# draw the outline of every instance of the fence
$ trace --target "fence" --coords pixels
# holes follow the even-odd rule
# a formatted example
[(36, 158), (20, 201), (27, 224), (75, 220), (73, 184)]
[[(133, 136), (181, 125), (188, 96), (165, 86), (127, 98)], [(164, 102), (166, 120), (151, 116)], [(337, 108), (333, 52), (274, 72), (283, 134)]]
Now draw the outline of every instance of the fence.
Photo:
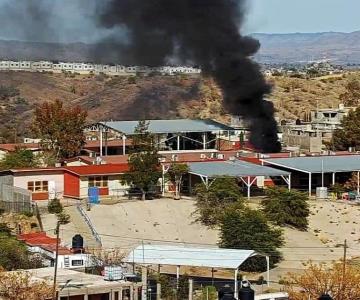
[(77, 205), (77, 208), (81, 215), (84, 219), (88, 226), (91, 231), (92, 234), (95, 239), (99, 244), (101, 247), (102, 245), (101, 239), (100, 237), (92, 223), (90, 219), (84, 210), (81, 206), (82, 205)]
[(7, 212), (32, 212), (33, 208), (31, 197), (31, 193), (27, 190), (15, 187), (9, 185), (3, 184), (0, 190), (0, 208)]

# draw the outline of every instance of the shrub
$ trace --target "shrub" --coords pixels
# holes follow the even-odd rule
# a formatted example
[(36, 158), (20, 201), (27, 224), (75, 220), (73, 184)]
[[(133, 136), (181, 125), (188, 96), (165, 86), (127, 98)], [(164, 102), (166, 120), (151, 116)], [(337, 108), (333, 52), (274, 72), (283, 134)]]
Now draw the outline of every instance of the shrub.
[(21, 214), (25, 216), (30, 218), (34, 216), (34, 213), (30, 211), (23, 211)]
[(61, 212), (56, 214), (57, 217), (59, 222), (61, 223), (59, 224), (68, 224), (70, 221), (70, 214), (69, 216), (66, 212), (62, 211)]
[(308, 201), (308, 195), (305, 193), (293, 190), (289, 190), (284, 188), (272, 188), (267, 190), (266, 194), (266, 198), (261, 202), (262, 207), (265, 214), (270, 221), (280, 226), (288, 225), (296, 228), (300, 230), (307, 230), (308, 224), (308, 218), (310, 211)]
[(63, 211), (63, 207), (59, 199), (56, 198), (51, 200), (50, 201), (48, 205), (48, 212), (52, 214), (58, 214), (62, 212)]

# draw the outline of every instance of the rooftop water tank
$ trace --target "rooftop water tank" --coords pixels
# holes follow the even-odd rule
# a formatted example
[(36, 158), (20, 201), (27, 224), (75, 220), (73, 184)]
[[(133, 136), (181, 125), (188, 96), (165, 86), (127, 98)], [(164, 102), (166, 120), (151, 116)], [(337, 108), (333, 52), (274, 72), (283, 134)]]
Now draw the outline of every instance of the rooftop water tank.
[(83, 249), (84, 245), (83, 237), (79, 234), (75, 235), (72, 239), (72, 249)]

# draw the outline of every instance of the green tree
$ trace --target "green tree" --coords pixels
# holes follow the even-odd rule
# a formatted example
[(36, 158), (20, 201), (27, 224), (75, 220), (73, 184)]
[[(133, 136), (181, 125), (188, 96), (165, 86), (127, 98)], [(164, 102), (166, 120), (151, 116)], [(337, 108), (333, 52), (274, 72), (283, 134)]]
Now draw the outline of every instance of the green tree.
[[(219, 243), (220, 247), (225, 248), (254, 250), (270, 257), (270, 266), (273, 267), (280, 261), (282, 257), (280, 252), (278, 249), (285, 243), (282, 234), (282, 230), (271, 226), (264, 214), (260, 211), (254, 210), (247, 207), (234, 209), (233, 207), (229, 206), (225, 211), (220, 221), (220, 239)], [(266, 262), (264, 257), (254, 257), (249, 259), (243, 266), (242, 269), (246, 271), (266, 271)]]
[(328, 147), (333, 150), (343, 151), (348, 150), (350, 146), (356, 149), (356, 150), (360, 150), (360, 106), (353, 111), (349, 112), (348, 116), (344, 117), (341, 123), (341, 128), (334, 131), (332, 139)]
[(65, 107), (61, 101), (57, 100), (54, 102), (45, 102), (42, 104), (37, 106), (34, 113), (34, 118), (32, 126), (32, 130), (35, 136), (41, 139), (41, 145), (44, 151), (48, 151), (54, 156), (57, 161), (74, 156), (79, 154), (85, 142), (85, 138), (83, 130), (86, 121), (87, 113), (80, 108), (80, 106), (70, 107)]
[(10, 235), (11, 230), (2, 224), (0, 234), (0, 266), (6, 270), (27, 269), (34, 268), (42, 266), (40, 260), (36, 257), (29, 253), (26, 246), (23, 242), (19, 241), (14, 237)]
[(196, 201), (196, 212), (198, 215), (197, 221), (198, 221), (207, 226), (213, 226), (217, 225), (226, 207), (231, 204), (236, 203), (243, 205), (243, 199), (239, 189), (239, 186), (234, 178), (218, 178), (214, 180), (208, 188), (202, 183), (195, 187)]
[(296, 228), (300, 230), (307, 230), (308, 224), (308, 218), (310, 211), (308, 201), (308, 195), (305, 193), (293, 190), (289, 190), (285, 188), (271, 188), (266, 191), (266, 198), (262, 200), (261, 204), (263, 211), (269, 220), (280, 226), (288, 225)]
[(175, 196), (174, 194), (175, 199), (180, 199), (181, 195), (181, 188), (183, 176), (189, 172), (189, 168), (187, 164), (175, 163), (174, 163), (169, 167), (168, 174), (168, 175), (171, 181), (175, 183), (176, 190), (175, 191)]
[(161, 175), (159, 159), (160, 157), (156, 148), (153, 135), (148, 130), (149, 123), (145, 121), (140, 121), (136, 128), (134, 137), (133, 137), (134, 153), (130, 154), (128, 162), (129, 164), (129, 172), (122, 175), (121, 179), (123, 183), (128, 184), (140, 189), (142, 196), (142, 200), (145, 200), (146, 194), (150, 192), (156, 185)]
[(358, 106), (360, 101), (360, 82), (354, 78), (347, 83), (345, 92), (339, 96), (339, 99), (347, 106)]
[(39, 166), (39, 161), (34, 155), (32, 151), (22, 148), (16, 148), (14, 152), (10, 152), (6, 154), (4, 158), (0, 161), (0, 169), (4, 170), (16, 168), (31, 168)]

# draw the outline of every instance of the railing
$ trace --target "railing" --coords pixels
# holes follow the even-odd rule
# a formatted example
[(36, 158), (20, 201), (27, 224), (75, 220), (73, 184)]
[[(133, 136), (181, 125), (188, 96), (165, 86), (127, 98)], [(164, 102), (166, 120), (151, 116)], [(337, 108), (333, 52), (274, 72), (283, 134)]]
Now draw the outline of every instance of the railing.
[(82, 205), (77, 205), (77, 208), (81, 215), (84, 219), (90, 229), (91, 232), (96, 241), (98, 242), (101, 247), (102, 245), (101, 239), (100, 237), (92, 223), (89, 217), (81, 206)]

